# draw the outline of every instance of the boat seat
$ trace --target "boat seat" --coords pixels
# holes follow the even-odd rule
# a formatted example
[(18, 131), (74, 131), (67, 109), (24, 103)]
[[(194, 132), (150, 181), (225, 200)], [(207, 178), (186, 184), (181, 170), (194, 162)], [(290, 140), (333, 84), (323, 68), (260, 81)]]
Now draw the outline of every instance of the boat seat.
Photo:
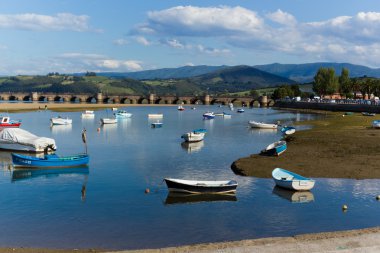
[(290, 181), (288, 180), (293, 180), (294, 177), (290, 176), (286, 177), (281, 177), (281, 180), (285, 180)]

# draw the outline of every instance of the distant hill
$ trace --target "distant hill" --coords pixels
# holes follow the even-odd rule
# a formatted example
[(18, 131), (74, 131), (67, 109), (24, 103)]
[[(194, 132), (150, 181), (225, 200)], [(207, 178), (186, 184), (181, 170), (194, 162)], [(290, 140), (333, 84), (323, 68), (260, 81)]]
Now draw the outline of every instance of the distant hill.
[(223, 69), (229, 66), (212, 66), (200, 65), (198, 66), (186, 66), (175, 68), (166, 68), (151, 70), (140, 71), (134, 72), (105, 72), (97, 73), (98, 76), (105, 76), (109, 77), (122, 78), (126, 77), (138, 80), (142, 80), (165, 79), (176, 79), (187, 78), (205, 74), (218, 70)]
[(270, 87), (275, 87), (286, 84), (292, 84), (296, 83), (295, 81), (266, 72), (253, 67), (243, 65), (239, 66), (230, 67), (215, 71), (211, 73), (206, 74), (195, 77), (188, 79), (193, 83), (194, 83), (203, 90), (207, 90), (214, 92), (220, 93), (227, 92), (225, 93), (237, 92)]
[(265, 65), (258, 65), (254, 66), (254, 67), (267, 72), (284, 77), (294, 80), (298, 82), (303, 83), (313, 81), (313, 78), (317, 72), (320, 67), (331, 67), (335, 69), (336, 75), (340, 75), (342, 68), (347, 68), (350, 73), (350, 77), (360, 77), (365, 75), (371, 77), (380, 77), (380, 69), (373, 69), (365, 66), (357, 65), (346, 63), (337, 63), (321, 62), (319, 63), (295, 64), (281, 64), (277, 63)]

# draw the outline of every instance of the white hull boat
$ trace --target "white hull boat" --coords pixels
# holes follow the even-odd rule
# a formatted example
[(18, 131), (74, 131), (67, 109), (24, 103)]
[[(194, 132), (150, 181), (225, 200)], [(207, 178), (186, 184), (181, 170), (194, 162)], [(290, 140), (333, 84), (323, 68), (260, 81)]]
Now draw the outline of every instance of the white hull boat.
[(257, 128), (270, 129), (277, 129), (278, 124), (271, 124), (260, 122), (253, 121), (249, 121), (249, 125), (253, 128)]
[(181, 179), (165, 178), (165, 181), (170, 192), (196, 193), (221, 194), (230, 193), (235, 193), (238, 185), (236, 181), (232, 180), (220, 181), (207, 181), (185, 180)]
[(163, 118), (163, 114), (148, 114), (148, 118)]
[(72, 119), (59, 117), (53, 117), (55, 118), (51, 118), (51, 124), (54, 125), (68, 125), (72, 124)]
[(100, 120), (102, 124), (115, 124), (117, 123), (117, 119), (115, 118), (101, 118)]
[(188, 133), (187, 133), (183, 135), (182, 136), (183, 139), (187, 142), (198, 142), (203, 140), (205, 135), (205, 133), (198, 133), (190, 132)]
[(132, 117), (132, 113), (127, 113), (129, 112), (122, 110), (120, 110), (115, 113), (115, 117), (118, 119), (123, 119)]
[(81, 117), (85, 119), (93, 119), (95, 116), (94, 111), (88, 110), (87, 110), (83, 113), (82, 113)]
[(7, 128), (0, 131), (0, 149), (21, 151), (26, 152), (45, 152), (49, 150), (49, 149), (53, 150), (57, 149), (54, 139), (43, 137), (39, 137), (25, 130), (18, 128)]
[(277, 168), (272, 171), (272, 176), (277, 186), (292, 190), (301, 191), (306, 191), (311, 190), (314, 186), (315, 185), (315, 181), (309, 178), (304, 177), (295, 173), (279, 168)]

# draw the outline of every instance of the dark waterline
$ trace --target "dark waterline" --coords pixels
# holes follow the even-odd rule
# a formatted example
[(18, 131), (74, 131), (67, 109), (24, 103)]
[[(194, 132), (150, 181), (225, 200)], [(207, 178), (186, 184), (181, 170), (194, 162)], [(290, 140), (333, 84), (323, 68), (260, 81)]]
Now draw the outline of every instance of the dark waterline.
[[(197, 110), (177, 111), (175, 107), (128, 107), (127, 110), (133, 113), (133, 117), (120, 122), (116, 125), (100, 126), (99, 118), (113, 115), (110, 110), (95, 111), (95, 120), (80, 118), (80, 112), (58, 113), (73, 118), (73, 126), (49, 126), (49, 119), (59, 114), (49, 111), (9, 114), (14, 119), (22, 119), (22, 128), (38, 135), (55, 138), (58, 146), (58, 154), (66, 155), (85, 151), (80, 135), (84, 126), (87, 130), (88, 148), (91, 158), (89, 167), (76, 170), (18, 171), (10, 169), (10, 153), (0, 152), (0, 163), (3, 169), (0, 178), (0, 190), (3, 194), (0, 200), (0, 246), (7, 247), (89, 248), (123, 249), (154, 248), (208, 242), (216, 242), (275, 236), (285, 236), (304, 233), (352, 229), (376, 226), (380, 224), (377, 218), (380, 206), (374, 197), (380, 193), (379, 180), (317, 179), (316, 185), (311, 194), (297, 194), (275, 188), (272, 180), (235, 176), (230, 168), (231, 163), (237, 159), (259, 151), (268, 144), (279, 139), (281, 135), (276, 131), (253, 130), (248, 128), (248, 120), (271, 122), (299, 121), (313, 119), (312, 115), (258, 108), (248, 109), (242, 114), (232, 113), (232, 119), (218, 118), (202, 121), (202, 114), (208, 110), (221, 112), (227, 108), (199, 106)], [(177, 196), (169, 193), (161, 180), (166, 177), (205, 180), (235, 179), (239, 184), (236, 196)], [(197, 128), (206, 128), (208, 132), (203, 143), (181, 144), (181, 134)], [(164, 113), (163, 128), (152, 129), (147, 113)], [(348, 212), (344, 213), (340, 209), (343, 204), (350, 206)], [(145, 188), (150, 188), (151, 194), (144, 194)]]

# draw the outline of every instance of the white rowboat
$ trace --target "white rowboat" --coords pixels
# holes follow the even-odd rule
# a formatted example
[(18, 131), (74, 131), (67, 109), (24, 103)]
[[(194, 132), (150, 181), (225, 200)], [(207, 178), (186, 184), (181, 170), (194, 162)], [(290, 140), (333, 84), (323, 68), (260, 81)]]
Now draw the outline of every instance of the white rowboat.
[(292, 190), (303, 191), (311, 190), (314, 186), (315, 185), (315, 181), (309, 178), (304, 177), (295, 173), (279, 168), (277, 168), (272, 171), (272, 176), (277, 186)]
[(260, 122), (253, 121), (249, 121), (249, 125), (253, 128), (257, 128), (270, 129), (277, 129), (278, 125), (276, 124), (271, 124)]

